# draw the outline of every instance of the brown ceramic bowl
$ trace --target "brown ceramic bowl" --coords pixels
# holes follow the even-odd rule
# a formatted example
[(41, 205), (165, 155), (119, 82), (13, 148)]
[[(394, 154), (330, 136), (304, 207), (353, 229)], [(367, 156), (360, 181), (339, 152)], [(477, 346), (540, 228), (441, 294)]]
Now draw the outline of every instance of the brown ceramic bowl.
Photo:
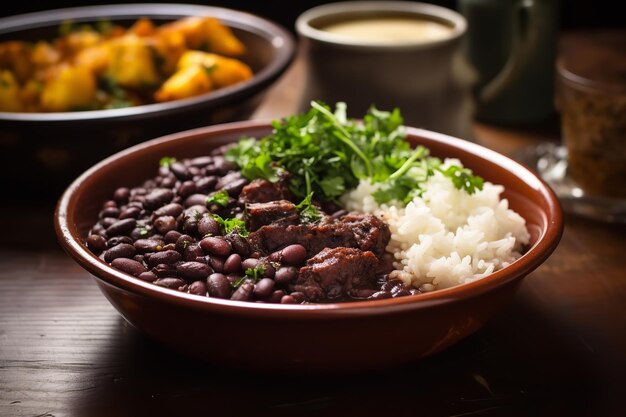
[(223, 122), (248, 119), (260, 103), (264, 93), (285, 71), (293, 59), (296, 50), (295, 39), (286, 29), (266, 19), (247, 13), (224, 8), (186, 4), (117, 4), (113, 5), (89, 6), (38, 12), (0, 19), (0, 42), (8, 40), (32, 40), (51, 39), (57, 36), (60, 25), (64, 22), (87, 23), (108, 20), (121, 25), (130, 25), (141, 17), (147, 17), (159, 24), (189, 16), (214, 16), (221, 20), (247, 46), (247, 53), (240, 58), (252, 68), (255, 76), (250, 80), (203, 95), (182, 100), (117, 109), (90, 111), (47, 113), (22, 113), (0, 112), (0, 153), (3, 161), (0, 165), (0, 177), (12, 179), (4, 184), (3, 193), (19, 200), (27, 199), (41, 202), (45, 197), (54, 202), (74, 178), (91, 166), (106, 157), (125, 148), (149, 139), (184, 130)]
[(269, 371), (310, 372), (375, 370), (415, 361), (449, 347), (477, 330), (511, 300), (524, 277), (544, 262), (557, 246), (563, 230), (562, 212), (557, 199), (549, 187), (532, 172), (507, 157), (473, 143), (429, 131), (411, 128), (407, 129), (409, 142), (427, 146), (435, 156), (455, 157), (487, 180), (504, 185), (510, 206), (525, 218), (531, 235), (530, 249), (517, 261), (481, 280), (429, 293), (392, 299), (316, 305), (285, 305), (230, 301), (186, 294), (147, 283), (112, 268), (90, 252), (84, 244), (89, 228), (96, 222), (100, 207), (119, 186), (133, 186), (154, 175), (160, 159), (164, 155), (179, 158), (204, 155), (214, 148), (245, 136), (262, 137), (271, 131), (268, 123), (247, 121), (192, 130), (149, 141), (118, 153), (97, 164), (74, 181), (59, 200), (55, 215), (55, 231), (64, 250), (92, 275), (103, 293), (127, 321), (152, 338), (183, 354), (231, 367)]

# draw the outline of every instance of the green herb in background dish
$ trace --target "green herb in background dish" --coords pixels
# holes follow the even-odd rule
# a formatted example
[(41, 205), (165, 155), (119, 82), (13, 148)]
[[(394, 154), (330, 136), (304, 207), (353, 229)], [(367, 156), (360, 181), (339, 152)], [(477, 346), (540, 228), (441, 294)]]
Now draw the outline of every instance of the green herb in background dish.
[(289, 172), (288, 186), (296, 197), (304, 199), (312, 193), (319, 202), (336, 201), (344, 193), (355, 188), (362, 178), (381, 185), (374, 196), (378, 203), (385, 203), (394, 200), (405, 202), (422, 193), (422, 184), (438, 170), (450, 177), (456, 187), (471, 193), (482, 188), (482, 179), (472, 175), (470, 170), (461, 167), (440, 169), (441, 160), (429, 156), (428, 150), (422, 146), (412, 149), (405, 139), (402, 116), (397, 108), (390, 112), (371, 108), (361, 120), (347, 119), (345, 103), (337, 103), (334, 113), (327, 105), (313, 101), (308, 112), (273, 122), (273, 133), (259, 140), (246, 138), (227, 151), (226, 158), (237, 165), (247, 179), (263, 178), (276, 183), (281, 177), (281, 171)]

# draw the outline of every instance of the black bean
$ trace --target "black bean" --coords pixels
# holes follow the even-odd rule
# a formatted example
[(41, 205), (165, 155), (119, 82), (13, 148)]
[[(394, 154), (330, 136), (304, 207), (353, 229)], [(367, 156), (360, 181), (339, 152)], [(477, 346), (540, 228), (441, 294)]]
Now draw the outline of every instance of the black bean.
[(174, 192), (170, 189), (164, 188), (156, 188), (149, 192), (145, 197), (144, 203), (144, 207), (149, 210), (155, 210), (164, 205), (170, 203), (174, 196)]
[(263, 277), (272, 278), (274, 278), (276, 272), (276, 268), (274, 267), (273, 263), (268, 262), (264, 262), (262, 263), (263, 271)]
[(197, 226), (197, 230), (200, 235), (205, 236), (209, 235), (214, 236), (220, 235), (221, 233), (220, 227), (217, 221), (209, 216), (210, 215), (206, 215), (198, 220)]
[(119, 221), (119, 219), (111, 217), (104, 217), (106, 218), (102, 218), (99, 223), (106, 229), (118, 221)]
[[(198, 258), (203, 258), (204, 256), (204, 252), (197, 243), (191, 243), (184, 249), (182, 253), (183, 255), (183, 259), (186, 261), (197, 261)], [(206, 261), (202, 262), (206, 264)]]
[(234, 164), (229, 161), (225, 160), (225, 158), (220, 156), (216, 156), (215, 158), (214, 156), (213, 164), (215, 168), (220, 175), (226, 175), (227, 173), (235, 168)]
[(297, 302), (295, 298), (290, 295), (285, 295), (281, 298), (280, 303), (283, 304), (296, 304)]
[(275, 290), (269, 297), (267, 300), (268, 302), (273, 303), (280, 303), (281, 300), (285, 293), (283, 290)]
[(237, 171), (231, 171), (233, 172), (229, 172), (221, 177), (219, 177), (218, 181), (215, 187), (216, 190), (219, 190), (223, 188), (228, 184), (234, 181), (237, 181), (243, 179), (241, 172)]
[(182, 234), (182, 233), (176, 230), (172, 230), (172, 231), (167, 232), (164, 237), (164, 241), (167, 243), (175, 243)]
[(275, 273), (274, 280), (279, 284), (284, 285), (288, 284), (296, 278), (297, 274), (297, 270), (295, 267), (288, 266), (284, 267), (280, 267)]
[(207, 254), (209, 266), (210, 265), (216, 272), (224, 272), (224, 259), (221, 258), (216, 256), (208, 256)]
[(125, 235), (129, 234), (135, 227), (137, 223), (136, 219), (132, 218), (126, 218), (128, 219), (119, 220), (109, 226), (106, 230), (108, 236)]
[(103, 209), (104, 209), (112, 207), (116, 207), (118, 206), (116, 201), (112, 200), (107, 200), (103, 205)]
[(150, 270), (157, 276), (160, 277), (176, 277), (177, 273), (177, 269), (174, 265), (162, 263), (155, 266)]
[(261, 260), (254, 258), (247, 258), (242, 261), (242, 268), (244, 271), (248, 269), (252, 269), (256, 268), (259, 264)]
[(173, 264), (180, 261), (182, 258), (181, 254), (175, 250), (164, 250), (164, 251), (153, 253), (147, 260), (148, 267), (152, 267), (162, 263), (167, 264)]
[(111, 263), (112, 266), (117, 269), (134, 276), (138, 276), (142, 273), (147, 271), (146, 267), (139, 262), (135, 260), (126, 258), (115, 258)]
[(90, 229), (89, 233), (91, 234), (104, 236), (106, 235), (106, 231), (104, 227), (99, 223), (97, 223)]
[(303, 264), (306, 258), (307, 254), (306, 249), (303, 245), (297, 244), (293, 244), (286, 247), (281, 250), (282, 258), (282, 262), (292, 265), (297, 266)]
[(248, 184), (247, 180), (243, 178), (235, 180), (234, 180), (224, 185), (221, 189), (226, 191), (231, 197), (237, 197), (241, 192), (244, 187), (244, 186)]
[(158, 217), (159, 216), (167, 216), (178, 217), (183, 211), (183, 205), (176, 203), (170, 203), (161, 207), (154, 211), (154, 215)]
[(243, 257), (247, 257), (251, 254), (251, 249), (246, 239), (241, 236), (238, 233), (232, 232), (224, 236), (226, 240), (230, 243), (233, 250), (239, 254)]
[(92, 234), (88, 236), (86, 242), (87, 246), (90, 250), (96, 254), (100, 253), (106, 249), (106, 239), (102, 236), (98, 234)]
[(129, 235), (132, 239), (136, 240), (139, 239), (143, 239), (151, 237), (153, 234), (151, 228), (151, 227), (140, 226), (135, 228), (131, 231)]
[(153, 224), (155, 229), (161, 234), (165, 234), (170, 231), (175, 229), (177, 225), (177, 222), (175, 218), (171, 216), (160, 216), (155, 219)]
[(171, 250), (176, 250), (176, 245), (173, 243), (167, 243), (160, 249), (164, 251)]
[(218, 237), (209, 236), (204, 238), (200, 241), (200, 245), (205, 252), (209, 254), (216, 255), (224, 258), (231, 254), (231, 247), (229, 243), (225, 239)]
[(195, 183), (191, 180), (187, 180), (182, 183), (178, 188), (177, 193), (180, 196), (184, 199), (196, 193), (196, 187)]
[(265, 298), (269, 296), (273, 293), (275, 284), (274, 280), (270, 278), (263, 278), (257, 282), (254, 286), (253, 294), (257, 298)]
[(130, 196), (130, 189), (126, 187), (120, 187), (115, 190), (115, 191), (113, 195), (113, 199), (119, 204), (123, 204), (127, 203)]
[(203, 167), (213, 162), (213, 158), (214, 157), (206, 155), (208, 156), (203, 156), (195, 157), (189, 160), (189, 166), (194, 167)]
[(196, 205), (200, 205), (204, 206), (206, 203), (207, 195), (205, 194), (196, 193), (189, 196), (184, 200), (184, 206), (188, 208), (193, 206)]
[(230, 298), (231, 300), (240, 301), (246, 301), (251, 299), (254, 288), (254, 285), (250, 283), (244, 283), (238, 288), (234, 291)]
[(121, 210), (120, 212), (119, 219), (125, 219), (132, 218), (136, 219), (140, 217), (142, 209), (138, 207), (132, 206), (131, 207), (127, 207)]
[(139, 253), (144, 253), (161, 251), (164, 244), (163, 240), (150, 238), (151, 239), (139, 239), (134, 242), (133, 245)]
[(159, 183), (159, 186), (163, 188), (170, 188), (170, 189), (175, 187), (177, 182), (177, 178), (174, 175), (170, 176), (163, 177)]
[(170, 170), (179, 180), (183, 181), (191, 178), (191, 176), (189, 172), (188, 167), (183, 164), (182, 162), (177, 161), (170, 165)]
[(291, 296), (296, 302), (297, 303), (301, 304), (300, 303), (304, 302), (306, 298), (304, 293), (302, 292), (295, 291), (291, 293), (290, 294)]
[(131, 237), (127, 236), (116, 236), (109, 238), (106, 243), (107, 243), (107, 248), (113, 247), (116, 246), (121, 243), (133, 244), (133, 240)]
[(236, 253), (233, 253), (227, 257), (223, 264), (223, 272), (227, 274), (230, 273), (237, 272), (241, 270), (242, 260), (240, 255)]
[(179, 278), (170, 277), (166, 277), (164, 278), (160, 278), (155, 281), (153, 283), (162, 287), (173, 289), (177, 290), (182, 287), (186, 284), (183, 280)]
[(112, 247), (108, 249), (104, 252), (104, 261), (111, 263), (114, 259), (119, 258), (132, 258), (136, 254), (136, 250), (133, 245), (126, 243), (120, 243), (119, 245)]
[(207, 284), (209, 296), (223, 299), (230, 298), (230, 290), (231, 288), (230, 283), (224, 274), (218, 273), (212, 273), (207, 279)]
[(206, 296), (207, 294), (207, 286), (205, 282), (201, 281), (195, 281), (189, 285), (187, 291), (191, 294)]
[(134, 260), (143, 264), (144, 258), (146, 257), (142, 254), (136, 254), (133, 258)]
[(115, 218), (119, 218), (120, 214), (120, 209), (116, 207), (106, 207), (100, 212), (99, 216), (100, 218), (109, 217)]
[(205, 193), (207, 194), (215, 189), (215, 185), (216, 185), (219, 179), (215, 176), (207, 176), (209, 177), (204, 177), (200, 179), (195, 182), (196, 186), (196, 191), (199, 193)]
[(198, 262), (192, 261), (188, 261), (186, 262), (179, 262), (176, 266), (179, 276), (189, 281), (205, 279), (213, 272), (211, 268), (206, 264)]
[(143, 281), (149, 282), (153, 282), (154, 281), (158, 278), (155, 273), (151, 271), (147, 271), (138, 275), (137, 278), (138, 278)]

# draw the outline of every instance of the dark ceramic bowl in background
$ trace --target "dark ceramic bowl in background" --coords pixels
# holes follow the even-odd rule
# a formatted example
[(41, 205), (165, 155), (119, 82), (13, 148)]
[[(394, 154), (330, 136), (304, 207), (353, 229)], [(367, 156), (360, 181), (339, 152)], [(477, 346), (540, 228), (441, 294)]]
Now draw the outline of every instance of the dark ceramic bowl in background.
[(524, 217), (531, 235), (530, 248), (519, 260), (481, 280), (421, 295), (379, 300), (330, 304), (288, 305), (232, 301), (186, 294), (147, 283), (114, 269), (89, 251), (84, 243), (89, 229), (97, 220), (100, 208), (118, 186), (136, 186), (156, 174), (160, 158), (166, 156), (181, 158), (208, 154), (212, 149), (245, 136), (262, 137), (271, 131), (270, 124), (259, 122), (237, 122), (178, 133), (138, 145), (109, 157), (84, 173), (72, 183), (59, 200), (55, 215), (55, 231), (64, 250), (92, 275), (102, 292), (128, 322), (157, 341), (183, 354), (229, 367), (270, 371), (304, 372), (351, 371), (375, 370), (415, 361), (449, 347), (480, 328), (509, 302), (525, 276), (542, 264), (558, 245), (563, 229), (561, 208), (552, 190), (532, 172), (508, 158), (476, 144), (425, 130), (408, 128), (408, 138), (412, 144), (424, 144), (437, 157), (455, 157), (487, 180), (503, 185), (511, 207)]
[(158, 24), (188, 16), (213, 16), (221, 20), (247, 46), (247, 52), (241, 59), (253, 68), (254, 76), (250, 80), (200, 96), (176, 101), (109, 110), (49, 113), (20, 113), (0, 112), (0, 176), (3, 180), (3, 197), (41, 201), (45, 198), (56, 199), (76, 176), (103, 158), (132, 145), (170, 133), (223, 122), (247, 119), (256, 108), (268, 87), (284, 73), (294, 57), (296, 46), (292, 35), (284, 28), (263, 18), (247, 13), (223, 8), (186, 4), (122, 4), (118, 5), (89, 6), (38, 12), (0, 19), (0, 42), (8, 40), (32, 40), (51, 39), (57, 36), (60, 25), (65, 21), (87, 23), (107, 19), (119, 25), (130, 25), (140, 17), (148, 17)]

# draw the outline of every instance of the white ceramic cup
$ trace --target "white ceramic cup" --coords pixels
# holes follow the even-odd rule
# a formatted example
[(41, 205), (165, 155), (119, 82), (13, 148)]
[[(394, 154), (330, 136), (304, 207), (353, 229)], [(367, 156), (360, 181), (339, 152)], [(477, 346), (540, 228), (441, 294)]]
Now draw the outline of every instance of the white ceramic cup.
[[(400, 109), (405, 119), (405, 124), (466, 138), (471, 137), (472, 100), (470, 90), (471, 80), (464, 79), (461, 69), (463, 63), (461, 41), (467, 27), (465, 18), (455, 11), (431, 4), (402, 1), (352, 1), (327, 4), (310, 9), (299, 16), (296, 22), (296, 28), (307, 64), (307, 79), (301, 102), (300, 110), (308, 109), (311, 100), (320, 100), (332, 106), (337, 102), (346, 102), (350, 117), (362, 117), (371, 105), (381, 110)], [(398, 18), (434, 23), (445, 29), (443, 36), (432, 38), (412, 38), (399, 41), (380, 41), (374, 33), (373, 37), (346, 36), (329, 30), (332, 24), (357, 20), (397, 19)]]

